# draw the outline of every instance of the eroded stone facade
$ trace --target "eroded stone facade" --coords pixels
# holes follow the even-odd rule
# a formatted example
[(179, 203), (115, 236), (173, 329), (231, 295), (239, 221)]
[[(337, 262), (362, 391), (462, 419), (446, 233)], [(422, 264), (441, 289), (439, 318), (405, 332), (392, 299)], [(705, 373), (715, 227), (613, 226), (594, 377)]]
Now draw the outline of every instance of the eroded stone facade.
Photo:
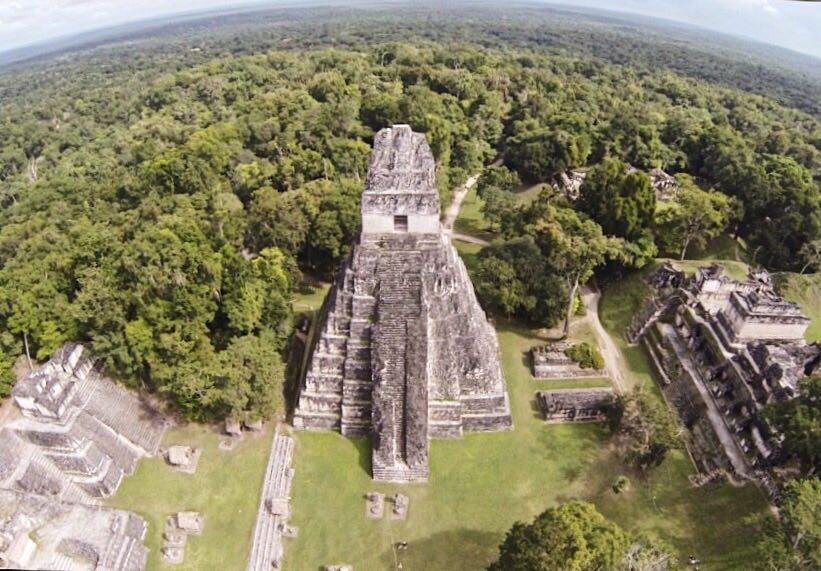
[[(4, 556), (8, 562), (28, 561), (33, 567), (63, 568), (66, 560), (80, 559), (106, 569), (142, 569), (145, 564), (145, 521), (130, 512), (100, 508), (101, 499), (114, 493), (125, 476), (133, 473), (140, 457), (156, 455), (167, 424), (162, 414), (141, 398), (102, 375), (97, 362), (81, 344), (68, 344), (57, 351), (51, 360), (19, 380), (11, 395), (18, 410), (0, 429), (0, 495), (14, 502), (15, 510), (0, 513), (0, 562)], [(49, 540), (32, 545), (17, 536), (19, 530), (28, 527), (49, 535)]]
[(794, 398), (799, 392), (799, 381), (817, 369), (821, 358), (821, 348), (816, 344), (807, 344), (802, 337), (810, 321), (796, 305), (778, 296), (768, 274), (763, 271), (751, 272), (746, 281), (731, 280), (718, 265), (701, 267), (691, 278), (667, 264), (651, 278), (653, 294), (628, 331), (628, 338), (644, 344), (662, 382), (662, 389), (688, 430), (688, 444), (702, 474), (722, 474), (738, 479), (757, 479), (774, 496), (779, 488), (770, 469), (778, 457), (781, 439), (760, 412), (767, 404)]
[(425, 481), (428, 477), (428, 439), (432, 437), (457, 437), (468, 431), (508, 429), (512, 423), (495, 333), (479, 305), (465, 267), (439, 223), (439, 201), (434, 179), (435, 163), (424, 137), (402, 124), (378, 132), (362, 202), (363, 229), (322, 308), (294, 418), (297, 428), (338, 430), (347, 435), (371, 435), (373, 442), (373, 478), (391, 481)]

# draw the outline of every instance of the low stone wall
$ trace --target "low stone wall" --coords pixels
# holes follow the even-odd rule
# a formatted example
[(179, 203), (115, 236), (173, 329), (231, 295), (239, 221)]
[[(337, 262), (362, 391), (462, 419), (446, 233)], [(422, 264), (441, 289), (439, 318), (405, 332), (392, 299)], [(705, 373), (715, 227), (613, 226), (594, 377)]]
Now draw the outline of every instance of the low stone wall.
[(592, 388), (590, 389), (570, 389), (547, 391), (538, 391), (535, 396), (540, 409), (546, 421), (551, 422), (604, 421), (608, 411), (615, 399), (615, 394), (611, 388)]

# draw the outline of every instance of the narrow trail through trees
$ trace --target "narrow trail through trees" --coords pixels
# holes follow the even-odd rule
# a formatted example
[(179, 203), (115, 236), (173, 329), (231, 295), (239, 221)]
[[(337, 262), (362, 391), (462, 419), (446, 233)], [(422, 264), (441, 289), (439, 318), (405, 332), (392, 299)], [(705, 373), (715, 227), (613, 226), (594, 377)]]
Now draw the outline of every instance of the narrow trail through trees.
[(467, 194), (478, 180), (480, 173), (476, 173), (468, 177), (464, 184), (455, 191), (453, 200), (446, 210), (445, 217), (442, 222), (443, 229), (448, 233), (452, 233), (456, 219), (457, 219), (463, 202)]

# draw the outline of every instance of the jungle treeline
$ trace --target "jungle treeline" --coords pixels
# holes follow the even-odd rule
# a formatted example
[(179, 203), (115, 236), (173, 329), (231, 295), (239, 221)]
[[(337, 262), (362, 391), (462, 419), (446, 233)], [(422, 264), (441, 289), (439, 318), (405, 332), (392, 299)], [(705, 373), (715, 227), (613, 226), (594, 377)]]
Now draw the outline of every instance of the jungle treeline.
[[(277, 36), (277, 46), (253, 50), (262, 32), (227, 34), (209, 49), (196, 48), (190, 38), (156, 39), (144, 50), (129, 45), (70, 56), (2, 76), (0, 111), (0, 395), (11, 389), (14, 363), (22, 355), (41, 361), (67, 340), (89, 343), (111, 373), (129, 384), (166, 395), (188, 418), (205, 419), (244, 414), (268, 416), (281, 407), (284, 349), (291, 332), (291, 296), (305, 275), (329, 278), (348, 251), (359, 225), (359, 200), (374, 132), (395, 122), (425, 133), (437, 160), (437, 182), (444, 199), (470, 175), (501, 156), (504, 165), (483, 175), (482, 186), (504, 241), (483, 254), (483, 272), (476, 286), (487, 302), (509, 313), (538, 311), (542, 322), (555, 323), (571, 310), (576, 287), (601, 267), (636, 268), (660, 252), (680, 251), (697, 212), (710, 211), (707, 231), (725, 230), (746, 240), (758, 263), (774, 269), (813, 271), (817, 265), (821, 204), (819, 190), (819, 122), (815, 116), (767, 97), (696, 79), (670, 69), (614, 64), (588, 53), (542, 49), (526, 35), (500, 38), (488, 21), (457, 21), (416, 31), (411, 20), (381, 16), (312, 27), (297, 18), (268, 33)], [(593, 169), (578, 204), (547, 191), (526, 208), (508, 200), (519, 181), (548, 182), (565, 170), (585, 166)], [(656, 166), (679, 176), (689, 199), (660, 209), (644, 172)], [(520, 299), (494, 299), (516, 289)]]

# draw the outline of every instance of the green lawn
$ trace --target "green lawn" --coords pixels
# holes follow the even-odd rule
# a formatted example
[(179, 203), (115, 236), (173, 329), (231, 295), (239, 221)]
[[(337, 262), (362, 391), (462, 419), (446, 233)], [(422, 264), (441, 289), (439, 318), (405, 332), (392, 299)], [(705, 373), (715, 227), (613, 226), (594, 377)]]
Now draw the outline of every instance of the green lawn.
[(316, 311), (321, 307), (327, 292), (330, 287), (330, 283), (320, 282), (306, 282), (301, 285), (300, 290), (295, 293), (292, 303), (292, 307), (295, 314)]
[(537, 183), (533, 184), (523, 184), (520, 188), (516, 189), (515, 193), (520, 202), (524, 204), (529, 204), (537, 197), (544, 188), (548, 186), (546, 183)]
[(483, 214), (482, 209), (483, 202), (477, 195), (475, 184), (468, 192), (465, 197), (459, 215), (454, 224), (454, 232), (471, 235), (491, 240), (493, 236), (490, 232), (490, 227)]
[[(332, 433), (298, 433), (292, 523), (300, 528), (299, 537), (286, 545), (286, 569), (316, 571), (323, 564), (348, 563), (361, 570), (392, 569), (394, 555), (391, 545), (397, 541), (408, 541), (411, 547), (400, 555), (405, 569), (459, 570), (482, 569), (493, 559), (506, 530), (517, 520), (528, 520), (547, 507), (576, 497), (591, 500), (607, 515), (628, 529), (654, 531), (667, 539), (684, 555), (695, 553), (713, 568), (737, 568), (749, 557), (753, 530), (742, 519), (767, 508), (756, 487), (733, 488), (726, 484), (700, 489), (692, 488), (686, 478), (693, 468), (683, 451), (672, 454), (646, 481), (623, 467), (608, 446), (608, 431), (602, 424), (545, 425), (539, 417), (533, 397), (535, 390), (549, 386), (567, 386), (567, 381), (534, 381), (527, 367), (526, 349), (545, 340), (534, 331), (503, 321), (498, 326), (503, 365), (508, 383), (515, 428), (512, 432), (469, 435), (459, 440), (434, 440), (431, 444), (431, 481), (425, 485), (390, 485), (373, 483), (370, 478), (370, 445), (365, 439), (351, 440)], [(400, 490), (412, 498), (407, 522), (375, 521), (365, 518), (363, 494), (372, 490), (390, 494)], [(619, 474), (628, 474), (633, 483), (629, 492), (617, 495), (609, 488)], [(607, 381), (594, 379), (583, 383), (599, 386)], [(627, 357), (632, 366), (637, 355)]]
[[(143, 516), (149, 523), (146, 543), (150, 550), (148, 569), (213, 570), (236, 570), (245, 568), (272, 436), (270, 423), (262, 434), (247, 434), (232, 451), (218, 450), (220, 436), (214, 427), (202, 425), (191, 424), (169, 430), (162, 445), (182, 444), (203, 448), (196, 473), (192, 475), (180, 473), (169, 468), (161, 458), (143, 459), (134, 475), (125, 479), (114, 497), (106, 503), (111, 506), (131, 510)], [(161, 560), (162, 534), (165, 521), (172, 513), (184, 510), (200, 511), (204, 516), (204, 530), (202, 536), (190, 536), (186, 546), (184, 564), (176, 566), (164, 565)]]
[(805, 335), (809, 342), (821, 341), (821, 274), (800, 275), (795, 273), (786, 273), (777, 275), (777, 280), (779, 284), (779, 290), (783, 296), (797, 303), (811, 320), (810, 325)]

